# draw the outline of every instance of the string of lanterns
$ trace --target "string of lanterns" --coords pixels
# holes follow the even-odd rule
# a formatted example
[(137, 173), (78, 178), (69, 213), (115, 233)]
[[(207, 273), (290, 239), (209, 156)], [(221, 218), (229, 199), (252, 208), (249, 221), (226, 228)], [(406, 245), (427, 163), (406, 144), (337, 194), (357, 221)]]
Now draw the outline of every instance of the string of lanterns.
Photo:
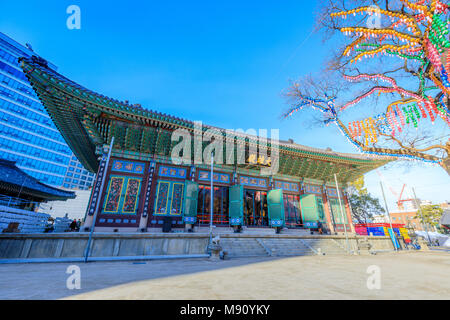
[[(382, 82), (386, 85), (378, 85), (372, 88), (367, 92), (345, 104), (336, 108), (334, 104), (335, 98), (316, 99), (311, 97), (300, 96), (300, 102), (285, 114), (286, 118), (308, 105), (323, 112), (326, 116), (326, 123), (335, 122), (343, 135), (361, 152), (381, 156), (394, 156), (438, 164), (440, 160), (428, 155), (418, 154), (404, 150), (397, 151), (374, 147), (380, 138), (380, 134), (395, 137), (404, 131), (407, 125), (417, 129), (423, 119), (429, 119), (434, 124), (437, 117), (442, 118), (450, 127), (450, 113), (444, 102), (444, 95), (449, 99), (450, 93), (449, 75), (450, 71), (450, 43), (448, 39), (450, 20), (446, 19), (446, 14), (450, 7), (439, 0), (421, 0), (414, 3), (407, 0), (400, 0), (405, 7), (405, 13), (393, 12), (374, 6), (357, 8), (352, 10), (331, 13), (331, 18), (339, 17), (345, 20), (351, 15), (361, 14), (365, 17), (369, 15), (383, 16), (391, 20), (390, 26), (382, 28), (344, 27), (339, 30), (344, 34), (355, 39), (343, 50), (342, 57), (354, 55), (348, 63), (356, 63), (365, 58), (373, 58), (379, 56), (397, 57), (408, 62), (421, 64), (418, 73), (421, 87), (417, 94), (399, 87), (394, 79), (381, 74), (362, 74), (355, 76), (344, 75), (345, 79), (352, 82), (369, 81)], [(400, 95), (401, 99), (390, 104), (384, 113), (348, 123), (347, 127), (338, 120), (336, 110), (342, 111), (358, 103), (374, 94), (386, 94), (395, 93)], [(443, 94), (438, 102), (426, 92), (440, 90)], [(426, 78), (435, 85), (427, 87)]]

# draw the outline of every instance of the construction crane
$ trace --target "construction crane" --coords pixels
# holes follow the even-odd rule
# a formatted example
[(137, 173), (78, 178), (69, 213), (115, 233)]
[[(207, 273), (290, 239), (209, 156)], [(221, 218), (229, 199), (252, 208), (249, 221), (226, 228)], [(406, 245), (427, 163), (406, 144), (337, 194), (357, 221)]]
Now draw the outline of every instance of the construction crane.
[(376, 170), (377, 174), (379, 175), (381, 179), (385, 180), (387, 182), (385, 182), (391, 192), (394, 196), (398, 197), (398, 199), (396, 203), (399, 211), (404, 211), (405, 209), (403, 203), (406, 202), (411, 202), (412, 206), (413, 206), (414, 210), (417, 209), (416, 199), (412, 198), (404, 199), (402, 199), (403, 192), (405, 191), (406, 185), (407, 184), (403, 184), (403, 186), (401, 190), (400, 195), (388, 184), (387, 179), (382, 179), (384, 178), (380, 171), (378, 170)]
[(411, 202), (414, 208), (416, 206), (415, 201), (416, 200), (411, 198), (407, 199), (402, 199), (402, 196), (406, 186), (406, 184), (403, 184), (403, 186), (397, 201), (397, 206), (399, 211), (401, 211), (405, 210), (403, 203), (406, 202)]

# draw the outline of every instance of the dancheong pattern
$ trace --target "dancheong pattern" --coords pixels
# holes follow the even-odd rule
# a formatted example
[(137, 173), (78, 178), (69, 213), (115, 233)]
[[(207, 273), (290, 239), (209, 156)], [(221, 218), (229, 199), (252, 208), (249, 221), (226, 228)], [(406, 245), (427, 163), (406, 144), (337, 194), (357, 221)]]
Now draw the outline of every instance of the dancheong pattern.
[(114, 160), (113, 163), (112, 167), (112, 171), (119, 172), (133, 173), (140, 174), (144, 174), (145, 164), (141, 163), (126, 161), (118, 160)]
[(319, 186), (305, 184), (304, 187), (304, 191), (305, 193), (316, 194), (321, 195), (322, 193), (322, 188)]
[(179, 183), (174, 183), (173, 185), (172, 200), (171, 211), (171, 215), (177, 215), (181, 214), (182, 205), (183, 193), (183, 189), (184, 185)]
[(281, 181), (275, 181), (275, 188), (277, 189), (281, 189), (285, 191), (298, 192), (299, 188), (297, 183), (293, 183)]
[[(223, 183), (227, 184), (230, 183), (230, 175), (228, 174), (218, 173), (214, 173), (213, 176), (213, 181), (219, 183)], [(198, 180), (203, 181), (208, 181), (208, 183), (211, 179), (210, 176), (210, 172), (208, 171), (201, 170), (200, 172), (199, 170), (199, 175)]]
[(185, 179), (187, 174), (187, 170), (183, 168), (169, 167), (165, 166), (161, 166), (159, 169), (159, 171), (158, 175), (161, 177), (167, 177), (172, 178)]
[(109, 191), (107, 197), (107, 199), (104, 212), (117, 212), (119, 207), (119, 202), (124, 180), (124, 178), (116, 177), (112, 177), (110, 181)]
[(137, 201), (140, 184), (140, 180), (138, 179), (129, 179), (128, 181), (128, 185), (127, 189), (123, 206), (123, 212), (126, 213), (130, 213), (134, 214), (136, 210)]
[[(332, 188), (327, 188), (327, 194), (330, 198), (331, 197), (337, 198), (338, 196), (336, 189)], [(342, 192), (341, 193), (342, 195)]]
[(157, 197), (156, 210), (156, 214), (167, 214), (167, 203), (168, 199), (169, 187), (170, 183), (168, 182), (160, 182), (159, 184)]
[(245, 176), (241, 176), (240, 179), (240, 184), (245, 186), (260, 187), (266, 188), (267, 187), (267, 183), (265, 179), (250, 177)]

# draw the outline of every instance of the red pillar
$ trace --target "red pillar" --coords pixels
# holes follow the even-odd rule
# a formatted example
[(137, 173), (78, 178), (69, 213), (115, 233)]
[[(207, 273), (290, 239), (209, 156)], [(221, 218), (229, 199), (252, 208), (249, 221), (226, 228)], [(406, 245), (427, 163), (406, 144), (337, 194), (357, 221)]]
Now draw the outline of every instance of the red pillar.
[(351, 211), (347, 196), (343, 194), (344, 201), (345, 205), (345, 209), (347, 216), (347, 217), (351, 230), (352, 233), (356, 233), (355, 232), (354, 224), (353, 224)]
[(332, 223), (331, 215), (331, 211), (329, 207), (328, 198), (326, 195), (324, 188), (322, 188), (322, 197), (324, 208), (325, 213), (327, 220), (327, 225), (331, 233), (334, 233), (335, 231), (334, 227)]

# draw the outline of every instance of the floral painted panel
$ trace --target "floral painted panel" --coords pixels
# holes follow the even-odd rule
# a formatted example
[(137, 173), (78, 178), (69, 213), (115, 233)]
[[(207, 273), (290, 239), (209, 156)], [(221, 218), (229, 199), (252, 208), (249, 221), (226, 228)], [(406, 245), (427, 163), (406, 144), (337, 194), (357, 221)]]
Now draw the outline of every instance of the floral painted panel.
[(183, 194), (184, 184), (178, 183), (174, 183), (172, 189), (172, 199), (171, 210), (170, 214), (173, 215), (180, 215), (181, 213), (182, 208)]
[(156, 203), (156, 210), (155, 214), (164, 214), (164, 215), (168, 213), (167, 210), (168, 199), (170, 188), (169, 190), (170, 183), (161, 181), (158, 186), (157, 198)]
[(123, 207), (122, 209), (123, 213), (132, 214), (136, 214), (136, 208), (138, 200), (141, 181), (142, 180), (138, 179), (131, 178), (128, 180), (127, 187)]
[(124, 179), (123, 177), (111, 177), (109, 186), (108, 190), (107, 199), (105, 205), (104, 212), (114, 213), (118, 212), (120, 199), (121, 194), (123, 185)]

